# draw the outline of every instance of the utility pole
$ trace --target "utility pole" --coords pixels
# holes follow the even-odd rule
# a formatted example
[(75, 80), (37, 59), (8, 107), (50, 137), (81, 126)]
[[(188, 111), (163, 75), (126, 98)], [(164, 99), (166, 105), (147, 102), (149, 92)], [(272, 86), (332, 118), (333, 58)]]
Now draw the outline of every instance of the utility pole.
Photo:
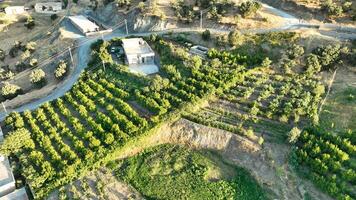
[(124, 22), (125, 22), (126, 31), (126, 35), (130, 34), (128, 32), (127, 20), (125, 18)]
[(106, 71), (105, 64), (103, 60), (102, 63), (104, 71)]
[(6, 107), (5, 106), (3, 102), (2, 101), (2, 105), (5, 112), (7, 113)]
[(203, 24), (202, 20), (203, 16), (203, 12), (201, 9), (200, 14), (200, 27), (201, 31), (203, 28)]
[(73, 66), (74, 64), (74, 62), (73, 57), (71, 52), (71, 48), (69, 46), (68, 50), (71, 58), (72, 64)]

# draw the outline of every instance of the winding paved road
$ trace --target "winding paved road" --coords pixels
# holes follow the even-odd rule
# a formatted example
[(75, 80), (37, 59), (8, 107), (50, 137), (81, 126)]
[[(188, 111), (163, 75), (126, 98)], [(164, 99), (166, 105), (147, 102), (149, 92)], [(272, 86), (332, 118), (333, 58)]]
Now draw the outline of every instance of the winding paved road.
[[(78, 53), (76, 66), (74, 70), (66, 80), (61, 84), (59, 88), (55, 88), (51, 93), (44, 97), (10, 110), (13, 111), (22, 112), (26, 110), (32, 110), (37, 108), (44, 103), (58, 98), (64, 95), (68, 91), (70, 90), (73, 85), (78, 79), (81, 73), (86, 67), (90, 57), (90, 45), (101, 36), (95, 36), (97, 37), (87, 38), (82, 37), (78, 39), (78, 43), (82, 45), (77, 49)], [(244, 33), (260, 33), (282, 31), (287, 30), (314, 29), (320, 26), (320, 24), (312, 24), (304, 22), (289, 14), (285, 12), (272, 7), (265, 4), (262, 4), (265, 9), (274, 14), (284, 18), (285, 22), (283, 26), (277, 28), (265, 29), (251, 29), (241, 31)], [(330, 31), (326, 31), (330, 37), (337, 37), (340, 39), (356, 39), (356, 28), (345, 28), (338, 25), (332, 24), (322, 24), (327, 28), (332, 30)], [(178, 28), (176, 29), (172, 29), (154, 32), (148, 32), (131, 34), (129, 35), (142, 36), (147, 36), (153, 33), (160, 34), (164, 34), (170, 32), (190, 32), (201, 31), (197, 28)], [(104, 36), (104, 40), (109, 40), (115, 37), (122, 37), (126, 35), (120, 30), (114, 30), (114, 32)], [(227, 33), (231, 30), (212, 29), (207, 28), (214, 33)], [(8, 113), (0, 112), (0, 122), (4, 119)], [(74, 28), (69, 26), (66, 22), (65, 25), (69, 29)], [(346, 31), (346, 33), (339, 33), (336, 31)]]

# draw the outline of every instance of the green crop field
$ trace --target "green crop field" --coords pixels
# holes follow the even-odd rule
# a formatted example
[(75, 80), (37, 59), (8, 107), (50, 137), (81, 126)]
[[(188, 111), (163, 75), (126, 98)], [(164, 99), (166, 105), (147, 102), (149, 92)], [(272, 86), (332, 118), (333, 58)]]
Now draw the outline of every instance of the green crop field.
[[(69, 92), (62, 97), (54, 101), (46, 103), (34, 111), (26, 111), (22, 113), (12, 113), (5, 119), (5, 131), (9, 134), (25, 134), (29, 131), (31, 136), (20, 150), (13, 152), (20, 172), (20, 176), (24, 178), (34, 192), (36, 198), (41, 198), (47, 195), (51, 190), (72, 180), (98, 165), (123, 146), (129, 141), (133, 140), (171, 117), (176, 117), (188, 106), (197, 104), (200, 100), (212, 95), (218, 90), (243, 79), (244, 66), (237, 64), (233, 66), (212, 68), (198, 57), (190, 57), (186, 49), (160, 39), (150, 39), (152, 47), (158, 51), (164, 64), (161, 69), (161, 75), (150, 78), (130, 73), (126, 66), (117, 65), (111, 62), (108, 50), (111, 43), (117, 43), (121, 40), (117, 39), (110, 42), (99, 41), (91, 46), (93, 58), (89, 64), (92, 67), (82, 74), (80, 79)], [(103, 60), (108, 66), (105, 72), (94, 67)], [(183, 60), (189, 60), (188, 64), (183, 64)]]
[[(144, 76), (131, 73), (127, 66), (114, 63), (109, 52), (110, 48), (121, 44), (120, 37), (107, 41), (99, 40), (92, 45), (92, 59), (76, 84), (63, 97), (44, 104), (37, 109), (20, 113), (11, 113), (3, 122), (6, 138), (1, 148), (14, 164), (16, 178), (27, 183), (33, 192), (35, 198), (45, 198), (54, 190), (77, 179), (115, 159), (118, 152), (143, 136), (149, 134), (164, 123), (183, 117), (197, 123), (222, 129), (245, 136), (261, 146), (266, 138), (271, 141), (285, 142), (292, 127), (305, 127), (319, 124), (318, 108), (326, 90), (320, 82), (320, 70), (331, 70), (341, 59), (344, 54), (340, 46), (329, 46), (317, 48), (311, 53), (305, 53), (303, 47), (295, 44), (283, 45), (289, 41), (296, 41), (296, 34), (286, 33), (275, 33), (271, 34), (251, 36), (252, 46), (241, 46), (228, 51), (210, 50), (206, 59), (190, 55), (183, 42), (171, 37), (162, 38), (155, 34), (145, 39), (160, 57), (160, 72), (152, 76)], [(196, 200), (201, 194), (208, 199), (216, 196), (234, 199), (265, 199), (263, 191), (244, 169), (214, 160), (206, 153), (192, 151), (175, 146), (164, 146), (160, 148), (155, 148), (122, 162), (116, 170), (118, 177), (124, 179), (149, 198), (175, 199), (180, 196)], [(260, 48), (261, 43), (266, 43), (284, 53), (271, 59), (267, 58), (268, 53)], [(216, 180), (209, 180), (209, 174), (213, 168), (221, 173)], [(343, 197), (350, 196), (354, 199), (354, 193), (340, 186)], [(353, 170), (353, 152), (349, 152), (351, 161), (343, 166), (348, 166)], [(341, 183), (354, 185), (353, 179), (341, 179)], [(297, 159), (300, 165), (311, 165), (304, 159)], [(199, 109), (203, 102), (211, 102), (209, 106)], [(303, 147), (304, 140), (300, 140), (295, 146)], [(106, 67), (105, 71), (100, 68), (104, 61)], [(250, 50), (255, 50), (260, 53), (252, 54)], [(13, 138), (18, 139), (17, 143), (12, 143)], [(226, 179), (225, 172), (232, 175)], [(336, 196), (333, 191), (326, 190), (332, 195)], [(159, 160), (160, 156), (168, 159)], [(161, 172), (156, 176), (152, 175)]]
[(248, 172), (242, 168), (228, 164), (221, 160), (218, 155), (211, 152), (197, 151), (187, 149), (180, 146), (168, 145), (162, 145), (147, 150), (135, 156), (120, 162), (110, 164), (118, 178), (127, 182), (135, 188), (147, 199), (202, 199), (232, 199), (251, 200), (266, 199), (264, 192), (254, 179), (250, 176)]

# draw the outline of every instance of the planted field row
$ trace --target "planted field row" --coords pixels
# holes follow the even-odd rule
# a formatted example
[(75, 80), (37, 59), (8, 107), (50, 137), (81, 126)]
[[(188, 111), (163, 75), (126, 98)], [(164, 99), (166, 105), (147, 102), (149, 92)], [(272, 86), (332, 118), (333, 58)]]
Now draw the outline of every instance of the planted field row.
[[(23, 175), (37, 195), (41, 196), (50, 190), (75, 176), (76, 172), (84, 169), (91, 165), (111, 150), (123, 144), (128, 138), (133, 137), (143, 132), (148, 126), (147, 121), (139, 116), (126, 102), (130, 94), (125, 91), (115, 87), (110, 83), (105, 80), (94, 80), (90, 77), (86, 77), (78, 82), (65, 96), (50, 103), (46, 103), (38, 109), (32, 112), (27, 111), (22, 114), (12, 113), (6, 120), (6, 126), (12, 131), (24, 128), (31, 132), (31, 138), (33, 145), (22, 149), (20, 163), (24, 171)], [(23, 155), (28, 155), (28, 161)]]
[(299, 167), (310, 178), (322, 189), (330, 194), (330, 195), (339, 199), (356, 199), (356, 147), (355, 143), (351, 142), (351, 138), (354, 133), (350, 132), (348, 135), (346, 134), (342, 137), (334, 135), (331, 133), (326, 132), (313, 128), (309, 128), (303, 131), (297, 142), (295, 152), (296, 159), (298, 163), (306, 168)]
[[(161, 55), (162, 67), (161, 74), (150, 78), (130, 73), (127, 67), (111, 63), (107, 63), (106, 71), (98, 70), (93, 68), (83, 74), (80, 79), (69, 92), (59, 99), (45, 104), (36, 110), (10, 114), (5, 121), (6, 130), (8, 134), (18, 130), (31, 132), (29, 140), (24, 147), (14, 154), (18, 158), (18, 163), (22, 170), (21, 174), (34, 192), (35, 198), (43, 198), (56, 188), (71, 181), (89, 170), (98, 166), (130, 140), (133, 140), (167, 118), (177, 115), (188, 106), (195, 104), (200, 100), (226, 89), (243, 80), (244, 66), (213, 68), (209, 67), (210, 63), (203, 61), (198, 57), (186, 57), (187, 51), (162, 40), (152, 41), (155, 48), (160, 47), (160, 51), (167, 53)], [(103, 46), (107, 47), (106, 42), (100, 41), (93, 45), (96, 57), (90, 63), (99, 62), (100, 54), (105, 54)], [(136, 105), (150, 113), (149, 117), (143, 115)], [(185, 58), (187, 64), (182, 64)]]

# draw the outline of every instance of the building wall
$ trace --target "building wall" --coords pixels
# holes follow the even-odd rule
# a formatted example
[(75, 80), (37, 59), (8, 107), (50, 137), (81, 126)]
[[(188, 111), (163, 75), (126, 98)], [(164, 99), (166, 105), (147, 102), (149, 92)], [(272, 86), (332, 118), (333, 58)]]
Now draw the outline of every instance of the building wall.
[[(62, 5), (60, 4), (48, 5), (40, 4), (36, 4), (35, 7), (35, 11), (39, 13), (56, 13), (62, 10)], [(48, 7), (46, 8), (51, 7), (52, 7), (52, 10), (45, 9), (44, 11), (42, 8), (43, 6)]]
[(133, 55), (126, 55), (127, 60), (128, 64), (153, 64), (154, 62), (154, 56), (149, 56)]
[(0, 197), (1, 197), (14, 191), (15, 191), (16, 187), (15, 188), (15, 183), (14, 181), (9, 183), (8, 183), (4, 185), (0, 186)]
[(5, 13), (8, 14), (12, 15), (13, 13), (13, 15), (17, 14), (21, 14), (25, 12), (25, 10), (23, 6), (19, 6), (13, 7), (14, 6), (10, 6), (5, 8)]
[(94, 28), (82, 26), (80, 26), (71, 19), (69, 18), (70, 19), (72, 24), (78, 29), (81, 30), (79, 31), (86, 35), (91, 35), (86, 33), (97, 32), (99, 31), (99, 27)]

